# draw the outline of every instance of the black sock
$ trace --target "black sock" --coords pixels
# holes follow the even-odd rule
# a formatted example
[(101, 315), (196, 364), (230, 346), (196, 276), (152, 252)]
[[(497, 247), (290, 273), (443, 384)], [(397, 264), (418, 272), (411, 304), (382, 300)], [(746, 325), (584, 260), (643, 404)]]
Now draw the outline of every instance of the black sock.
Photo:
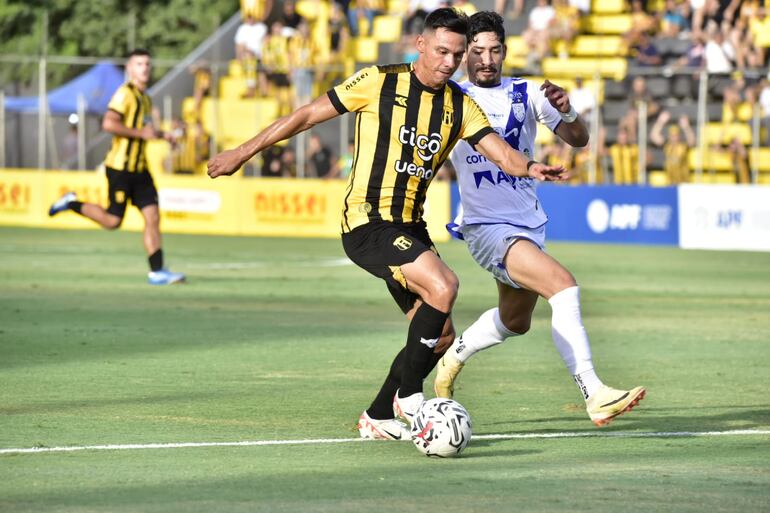
[(162, 249), (158, 249), (148, 258), (151, 271), (154, 272), (161, 270), (163, 267), (163, 254)]
[(77, 201), (72, 201), (68, 203), (67, 207), (71, 210), (79, 214), (81, 214), (81, 210), (82, 208), (83, 202)]
[[(401, 380), (401, 384), (399, 388), (399, 397), (406, 397), (415, 393), (422, 392), (422, 386), (424, 378), (435, 365), (434, 348), (442, 334), (444, 325), (450, 313), (440, 311), (424, 302), (416, 311), (410, 323)], [(421, 341), (428, 341), (435, 340), (432, 347)]]
[(367, 411), (368, 415), (374, 419), (389, 419), (394, 417), (392, 405), (394, 396), (400, 385), (406, 348), (402, 348), (393, 361), (389, 373), (374, 400), (371, 404)]

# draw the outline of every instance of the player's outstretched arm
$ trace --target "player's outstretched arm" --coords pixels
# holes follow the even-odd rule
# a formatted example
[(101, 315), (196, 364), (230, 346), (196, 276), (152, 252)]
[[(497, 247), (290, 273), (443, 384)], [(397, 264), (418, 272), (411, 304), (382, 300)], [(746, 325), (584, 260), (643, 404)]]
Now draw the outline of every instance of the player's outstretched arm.
[(563, 120), (556, 129), (556, 134), (564, 141), (568, 144), (574, 147), (583, 147), (587, 145), (589, 140), (589, 135), (587, 127), (581, 118), (570, 104), (569, 96), (565, 90), (559, 86), (546, 79), (540, 88), (544, 93), (549, 102), (561, 115)]
[(310, 103), (301, 107), (289, 115), (280, 118), (252, 138), (233, 149), (224, 151), (210, 159), (208, 163), (208, 175), (212, 178), (224, 175), (232, 175), (257, 153), (278, 142), (289, 138), (318, 124), (340, 115), (332, 104), (327, 95), (322, 95)]
[(569, 178), (569, 173), (563, 166), (551, 166), (529, 160), (525, 154), (514, 149), (496, 133), (489, 133), (482, 138), (476, 146), (476, 150), (495, 164), (506, 173), (513, 176), (526, 177), (531, 177), (541, 181), (563, 181)]

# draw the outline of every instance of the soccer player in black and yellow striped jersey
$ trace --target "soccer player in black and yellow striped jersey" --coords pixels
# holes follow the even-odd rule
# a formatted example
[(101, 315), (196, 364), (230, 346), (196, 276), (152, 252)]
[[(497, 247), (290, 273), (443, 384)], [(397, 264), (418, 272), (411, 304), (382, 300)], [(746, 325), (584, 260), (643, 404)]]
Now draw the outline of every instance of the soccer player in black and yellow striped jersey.
[(456, 276), (439, 257), (428, 234), (422, 217), (427, 188), (454, 145), (461, 139), (469, 141), (483, 155), (507, 173), (517, 176), (529, 176), (542, 180), (564, 180), (569, 174), (561, 167), (554, 167), (531, 161), (523, 154), (513, 149), (495, 133), (481, 109), (449, 80), (460, 64), (466, 49), (467, 16), (450, 8), (440, 8), (427, 16), (424, 31), (416, 40), (419, 57), (413, 65), (372, 66), (364, 69), (309, 104), (280, 119), (237, 148), (223, 152), (209, 161), (209, 174), (212, 178), (232, 174), (257, 153), (277, 142), (347, 112), (356, 111), (355, 155), (342, 212), (342, 241), (346, 253), (354, 263), (385, 281), (391, 294), (410, 321), (406, 344), (393, 361), (389, 374), (372, 404), (359, 418), (359, 431), (363, 438), (401, 439), (409, 436), (408, 428), (394, 417), (399, 416), (410, 422), (423, 400), (422, 382), (454, 338), (454, 329), (450, 316), (459, 285)]
[(161, 248), (160, 217), (158, 205), (158, 193), (148, 169), (145, 152), (145, 144), (147, 140), (166, 137), (153, 126), (151, 120), (151, 99), (145, 92), (151, 75), (151, 56), (147, 50), (137, 49), (129, 54), (126, 64), (127, 81), (115, 92), (108, 105), (108, 110), (103, 119), (102, 128), (113, 135), (112, 145), (104, 161), (108, 182), (108, 192), (110, 203), (107, 209), (97, 204), (80, 202), (72, 191), (66, 194), (51, 206), (48, 215), (53, 216), (68, 209), (94, 221), (106, 229), (113, 230), (119, 228), (124, 218), (128, 200), (141, 211), (145, 221), (143, 241), (148, 257), (150, 268), (148, 279), (150, 284), (163, 285), (185, 281), (184, 274), (171, 272), (163, 267), (163, 252)]

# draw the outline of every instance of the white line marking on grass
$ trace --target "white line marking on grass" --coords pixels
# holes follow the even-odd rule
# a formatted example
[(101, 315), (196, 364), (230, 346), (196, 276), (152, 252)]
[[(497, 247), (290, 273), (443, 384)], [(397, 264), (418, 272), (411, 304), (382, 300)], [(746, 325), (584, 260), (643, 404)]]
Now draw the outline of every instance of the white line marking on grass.
[[(336, 438), (331, 439), (266, 440), (231, 442), (199, 442), (101, 445), (50, 447), (14, 448), (0, 449), (0, 454), (19, 454), (84, 451), (91, 450), (127, 450), (226, 447), (291, 445), (313, 445), (364, 442), (372, 441), (358, 438)], [(770, 435), (770, 430), (736, 430), (695, 432), (691, 431), (673, 432), (573, 432), (538, 433), (499, 434), (477, 435), (473, 436), (474, 440), (552, 439), (567, 438), (662, 438), (695, 437), (736, 436), (747, 436)]]

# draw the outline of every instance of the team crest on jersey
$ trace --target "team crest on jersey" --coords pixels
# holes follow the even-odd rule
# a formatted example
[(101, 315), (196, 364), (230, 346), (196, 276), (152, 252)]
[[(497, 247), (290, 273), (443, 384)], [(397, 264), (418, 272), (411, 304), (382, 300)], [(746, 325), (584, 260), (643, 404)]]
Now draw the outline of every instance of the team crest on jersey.
[(408, 238), (402, 235), (394, 240), (393, 245), (400, 250), (404, 251), (410, 248), (413, 242)]
[(453, 109), (446, 107), (445, 106), (443, 113), (443, 124), (448, 125), (452, 125), (454, 122), (454, 113)]
[(525, 105), (522, 103), (512, 103), (512, 109), (513, 113), (517, 121), (523, 122), (525, 115)]
[(115, 199), (116, 203), (121, 204), (125, 203), (126, 201), (125, 192), (121, 190), (117, 190), (115, 193)]

